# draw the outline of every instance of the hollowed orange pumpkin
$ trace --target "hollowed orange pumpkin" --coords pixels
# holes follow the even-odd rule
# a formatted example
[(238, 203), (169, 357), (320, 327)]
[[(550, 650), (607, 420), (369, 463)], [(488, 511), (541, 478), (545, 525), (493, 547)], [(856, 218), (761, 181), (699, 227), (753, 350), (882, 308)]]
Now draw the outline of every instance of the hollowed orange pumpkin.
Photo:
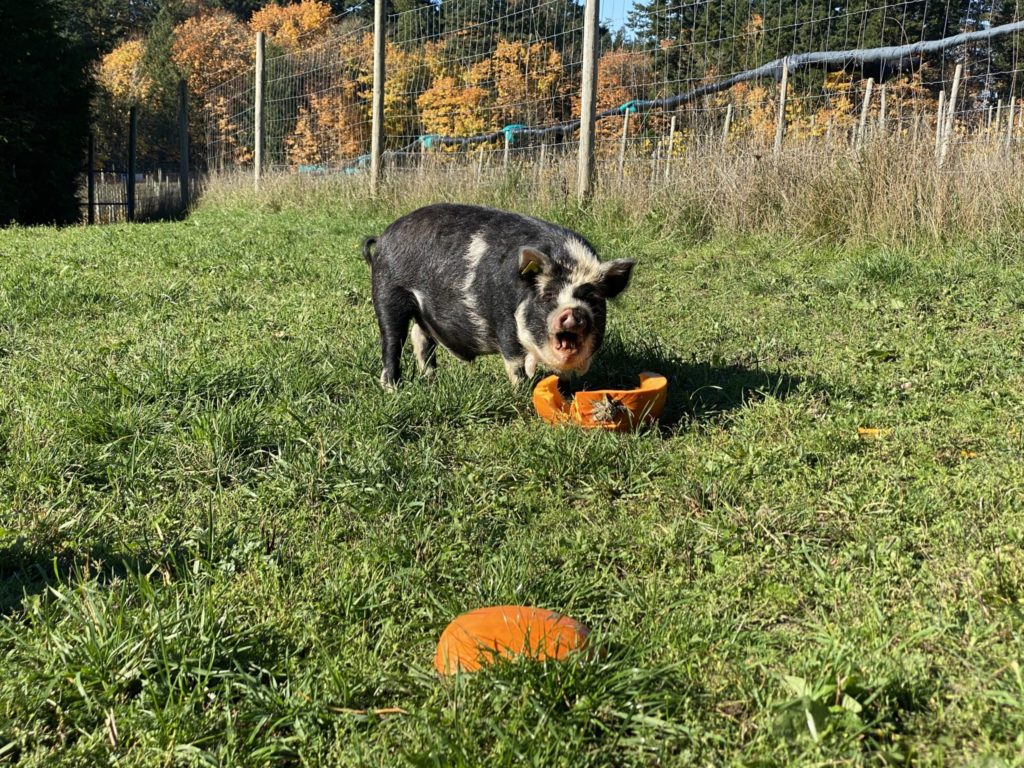
[(662, 414), (667, 397), (667, 378), (656, 373), (646, 372), (640, 374), (640, 387), (632, 390), (586, 390), (577, 392), (574, 398), (566, 402), (558, 388), (558, 377), (553, 375), (541, 380), (533, 391), (533, 403), (540, 417), (550, 424), (569, 422), (575, 423), (585, 428), (598, 428), (617, 431), (630, 431), (645, 421), (654, 421)]
[(443, 632), (438, 643), (434, 664), (440, 674), (453, 674), (460, 671), (475, 671), (499, 658), (510, 658), (520, 656), (537, 660), (551, 659), (564, 660), (573, 650), (584, 648), (589, 630), (579, 622), (549, 610), (525, 606), (504, 605), (477, 609), (461, 615), (452, 621)]

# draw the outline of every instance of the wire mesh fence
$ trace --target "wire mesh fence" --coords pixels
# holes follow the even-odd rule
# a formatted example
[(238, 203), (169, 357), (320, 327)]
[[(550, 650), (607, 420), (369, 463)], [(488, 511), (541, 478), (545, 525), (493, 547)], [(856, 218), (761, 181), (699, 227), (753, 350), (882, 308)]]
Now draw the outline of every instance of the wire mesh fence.
[[(596, 156), (621, 174), (639, 168), (653, 179), (670, 177), (673, 157), (710, 149), (763, 153), (800, 145), (855, 147), (882, 136), (935, 147), (936, 158), (965, 141), (1006, 148), (1021, 137), (1019, 7), (999, 0), (930, 0), (823, 2), (817, 0), (609, 1), (601, 4), (602, 25), (598, 35)], [(571, 0), (442, 0), (388, 15), (384, 93), (384, 168), (396, 170), (457, 165), (478, 169), (504, 167), (521, 160), (543, 163), (577, 152), (583, 69), (583, 6)], [(356, 173), (370, 166), (373, 28), (344, 21), (268, 56), (264, 74), (265, 167), (301, 173)], [(255, 76), (251, 68), (197, 95), (205, 112), (207, 165), (215, 170), (252, 166), (255, 137)]]

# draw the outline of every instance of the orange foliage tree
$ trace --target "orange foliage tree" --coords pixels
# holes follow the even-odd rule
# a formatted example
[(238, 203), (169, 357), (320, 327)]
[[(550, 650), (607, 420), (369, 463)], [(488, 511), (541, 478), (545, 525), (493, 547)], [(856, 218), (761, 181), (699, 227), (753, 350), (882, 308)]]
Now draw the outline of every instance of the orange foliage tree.
[(293, 165), (308, 164), (330, 167), (336, 167), (362, 152), (368, 143), (370, 126), (365, 118), (363, 106), (358, 98), (356, 81), (348, 80), (328, 92), (311, 95), (299, 109), (294, 132), (286, 141), (288, 162)]
[[(612, 108), (646, 97), (646, 90), (653, 81), (653, 62), (647, 53), (618, 49), (607, 52), (598, 60), (597, 85), (597, 112)], [(595, 136), (600, 145), (612, 146), (607, 140), (621, 136), (622, 122), (610, 117), (597, 122)], [(641, 132), (648, 121), (635, 115), (630, 122), (629, 135), (634, 136)], [(580, 103), (578, 95), (574, 101), (574, 116), (580, 116)]]
[(188, 19), (174, 28), (171, 57), (173, 62), (187, 78), (190, 92), (199, 97), (205, 99), (212, 87), (244, 72), (251, 67), (254, 57), (254, 46), (248, 28), (227, 11), (215, 11)]
[(316, 0), (302, 0), (289, 5), (268, 4), (253, 14), (249, 24), (252, 33), (264, 32), (270, 43), (288, 52), (294, 52), (318, 41), (331, 29), (332, 25), (330, 5)]
[[(220, 143), (219, 160), (231, 163), (246, 163), (252, 159), (248, 139), (241, 136), (232, 116), (233, 100), (225, 93), (215, 93), (214, 87), (249, 70), (255, 56), (249, 29), (226, 11), (214, 11), (189, 18), (174, 28), (171, 49), (171, 60), (187, 79), (190, 92), (199, 103), (203, 104), (208, 117), (208, 125), (215, 131)], [(193, 127), (194, 132), (202, 130), (198, 124)]]

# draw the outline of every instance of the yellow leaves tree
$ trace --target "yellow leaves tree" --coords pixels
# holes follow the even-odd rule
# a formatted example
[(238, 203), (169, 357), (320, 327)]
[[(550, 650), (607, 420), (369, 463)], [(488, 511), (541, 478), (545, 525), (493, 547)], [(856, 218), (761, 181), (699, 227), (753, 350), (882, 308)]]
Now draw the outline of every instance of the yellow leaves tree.
[(499, 41), (491, 60), (491, 66), (499, 118), (504, 123), (522, 123), (533, 126), (564, 119), (565, 113), (566, 89), (563, 80), (563, 68), (561, 56), (549, 42), (539, 42), (531, 44), (503, 39)]
[(153, 89), (153, 80), (143, 72), (142, 59), (145, 48), (142, 40), (129, 40), (118, 46), (109, 53), (102, 57), (98, 67), (96, 78), (99, 85), (108, 92), (116, 104), (131, 105), (144, 101)]
[(286, 141), (288, 161), (293, 165), (309, 164), (328, 167), (337, 167), (363, 152), (369, 140), (370, 125), (364, 113), (364, 107), (358, 96), (358, 86), (355, 81), (349, 80), (326, 93), (314, 94), (300, 107), (294, 132)]
[(427, 133), (451, 136), (470, 136), (495, 130), (491, 93), (483, 87), (466, 83), (464, 78), (444, 76), (435, 80), (416, 100), (423, 126)]
[(332, 27), (331, 10), (329, 4), (313, 0), (303, 0), (289, 5), (268, 4), (253, 14), (249, 24), (252, 33), (264, 32), (270, 43), (288, 52), (294, 52), (320, 40)]

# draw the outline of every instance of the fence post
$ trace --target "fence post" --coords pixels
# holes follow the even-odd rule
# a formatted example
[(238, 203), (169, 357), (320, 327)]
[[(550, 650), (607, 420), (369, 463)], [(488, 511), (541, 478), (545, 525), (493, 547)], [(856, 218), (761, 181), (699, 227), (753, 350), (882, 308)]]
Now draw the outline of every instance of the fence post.
[(880, 87), (880, 103), (879, 126), (880, 131), (884, 134), (886, 130), (887, 93), (887, 86), (884, 82)]
[(476, 177), (478, 183), (482, 177), (483, 166), (484, 162), (484, 157), (485, 147), (483, 143), (481, 143), (479, 153), (477, 166)]
[(944, 122), (945, 106), (945, 93), (944, 89), (940, 91), (937, 107), (935, 137), (935, 157), (938, 161), (942, 139)]
[(726, 146), (731, 126), (733, 107), (730, 101), (727, 107), (722, 134), (722, 139), (721, 141), (723, 149)]
[(503, 170), (507, 171), (509, 166), (510, 156), (510, 148), (511, 140), (509, 131), (504, 131), (504, 141), (503, 164)]
[(670, 121), (670, 128), (668, 144), (666, 152), (665, 163), (664, 177), (667, 181), (670, 177), (672, 159), (674, 147), (674, 140), (676, 129), (677, 116), (673, 114)]
[(596, 101), (596, 84), (599, 0), (586, 0), (584, 14), (584, 29), (581, 95), (580, 141), (578, 152), (577, 197), (581, 204), (591, 195), (594, 171), (594, 144)]
[(963, 64), (959, 63), (955, 67), (954, 77), (948, 102), (946, 104), (945, 124), (944, 126), (939, 161), (940, 166), (944, 163), (948, 150), (950, 138), (954, 128), (956, 104), (963, 68)]
[(94, 170), (95, 142), (95, 136), (90, 132), (88, 141), (87, 158), (87, 224), (95, 224), (95, 174)]
[(618, 167), (620, 178), (624, 173), (624, 165), (628, 131), (630, 119), (630, 110), (627, 108), (624, 113), (622, 132), (620, 143), (618, 163)]
[(262, 173), (264, 141), (264, 87), (265, 61), (264, 57), (265, 45), (265, 36), (263, 32), (258, 32), (256, 38), (255, 84), (254, 103), (254, 178), (255, 188), (258, 192)]
[(189, 168), (188, 101), (188, 91), (186, 81), (182, 78), (179, 82), (179, 112), (178, 119), (180, 164), (179, 177), (181, 210), (185, 212), (189, 209), (190, 201)]
[(785, 113), (788, 90), (788, 78), (789, 60), (786, 56), (782, 62), (782, 72), (778, 112), (774, 146), (774, 153), (777, 157), (781, 151), (785, 129), (786, 119)]
[(374, 0), (374, 42), (371, 151), (371, 175), (370, 190), (372, 196), (378, 196), (381, 173), (381, 157), (384, 135), (384, 98), (385, 72), (385, 25), (384, 0)]
[(867, 128), (867, 118), (874, 81), (873, 78), (868, 78), (866, 82), (865, 93), (863, 101), (859, 125), (856, 142), (856, 149), (859, 150), (862, 148)]
[(1013, 129), (1013, 125), (1015, 114), (1015, 96), (1011, 96), (1007, 110), (1007, 124), (1005, 142), (1006, 149), (1009, 150), (1011, 146)]
[(135, 219), (135, 190), (137, 123), (137, 106), (132, 106), (129, 111), (129, 139), (126, 196), (126, 220), (132, 223)]

